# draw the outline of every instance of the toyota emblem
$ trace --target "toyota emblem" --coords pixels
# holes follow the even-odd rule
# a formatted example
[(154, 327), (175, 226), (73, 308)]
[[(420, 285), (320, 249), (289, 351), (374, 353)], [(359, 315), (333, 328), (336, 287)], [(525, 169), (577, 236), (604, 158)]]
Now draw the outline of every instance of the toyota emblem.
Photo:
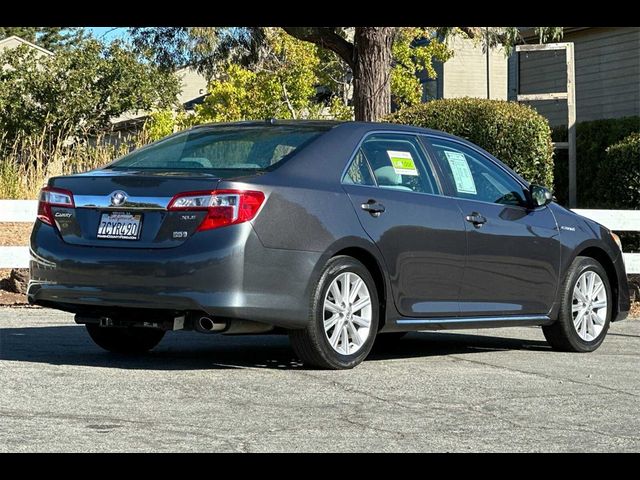
[(121, 191), (116, 191), (111, 194), (111, 205), (117, 207), (123, 205), (127, 199), (127, 195), (125, 192)]

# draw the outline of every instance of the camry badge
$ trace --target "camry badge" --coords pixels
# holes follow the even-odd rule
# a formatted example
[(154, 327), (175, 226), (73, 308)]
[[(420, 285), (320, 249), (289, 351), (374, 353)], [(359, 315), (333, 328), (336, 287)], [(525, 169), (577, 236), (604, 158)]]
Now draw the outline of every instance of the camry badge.
[(112, 193), (110, 197), (111, 201), (111, 205), (116, 207), (121, 206), (125, 203), (127, 199), (127, 195), (125, 192), (121, 191), (116, 191)]

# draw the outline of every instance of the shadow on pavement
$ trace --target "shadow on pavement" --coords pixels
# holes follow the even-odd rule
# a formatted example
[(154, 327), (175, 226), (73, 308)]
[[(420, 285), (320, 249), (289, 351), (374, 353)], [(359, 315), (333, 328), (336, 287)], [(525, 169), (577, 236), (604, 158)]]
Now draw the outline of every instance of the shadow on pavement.
[[(107, 353), (93, 344), (83, 326), (66, 326), (0, 329), (0, 361), (11, 361), (113, 368), (153, 370), (178, 370), (240, 368), (247, 367), (281, 369), (304, 368), (295, 357), (286, 335), (235, 336), (206, 335), (190, 332), (169, 332), (157, 348), (148, 354), (134, 357)], [(482, 351), (519, 350), (537, 351), (550, 350), (546, 342), (469, 334), (433, 332), (413, 332), (391, 345), (375, 345), (367, 361), (439, 356), (454, 354), (476, 353)]]

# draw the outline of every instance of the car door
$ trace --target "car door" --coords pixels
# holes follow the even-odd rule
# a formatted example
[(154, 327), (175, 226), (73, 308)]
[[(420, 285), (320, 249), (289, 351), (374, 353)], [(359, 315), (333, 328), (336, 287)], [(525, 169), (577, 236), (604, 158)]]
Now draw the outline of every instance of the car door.
[(364, 229), (378, 247), (383, 257), (391, 282), (393, 300), (400, 314), (409, 317), (430, 317), (455, 316), (459, 313), (458, 299), (466, 252), (465, 227), (458, 210), (455, 199), (440, 195), (441, 187), (430, 162), (416, 136), (396, 133), (375, 133), (365, 138), (344, 175), (343, 184)]
[(455, 140), (429, 136), (433, 152), (452, 194), (456, 197), (467, 232), (467, 260), (461, 286), (460, 307), (462, 316), (490, 315), (547, 314), (552, 306), (558, 285), (561, 246), (556, 221), (550, 209), (546, 207), (530, 208), (526, 188), (510, 172), (481, 152)]

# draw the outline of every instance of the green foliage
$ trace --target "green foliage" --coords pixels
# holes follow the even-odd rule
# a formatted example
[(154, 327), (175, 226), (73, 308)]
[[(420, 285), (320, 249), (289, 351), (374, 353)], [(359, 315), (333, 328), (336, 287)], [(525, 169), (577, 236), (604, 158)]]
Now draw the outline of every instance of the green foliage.
[(530, 182), (549, 186), (553, 185), (553, 152), (550, 129), (547, 120), (539, 114), (531, 107), (513, 102), (468, 98), (437, 100), (403, 109), (387, 117), (386, 121), (436, 129), (465, 138), (483, 148), (504, 162)]
[(640, 209), (640, 131), (631, 134), (621, 141), (610, 146), (606, 150), (606, 158), (601, 172), (603, 188), (601, 192), (603, 208), (628, 209)]
[[(422, 86), (417, 74), (424, 70), (428, 78), (435, 79), (437, 75), (433, 65), (434, 59), (444, 63), (454, 54), (446, 45), (435, 37), (433, 31), (422, 27), (402, 27), (398, 31), (392, 47), (392, 52), (394, 63), (391, 72), (391, 93), (392, 101), (400, 108), (420, 103), (422, 99)], [(428, 42), (415, 43), (416, 41), (428, 38)]]
[(322, 107), (315, 100), (316, 91), (315, 86), (318, 80), (319, 59), (315, 45), (299, 41), (287, 35), (280, 29), (269, 29), (266, 33), (267, 41), (261, 63), (252, 69), (233, 63), (227, 63), (222, 67), (218, 78), (210, 83), (208, 95), (204, 103), (196, 109), (198, 122), (208, 121), (219, 122), (248, 119), (281, 118), (307, 118), (318, 116)]
[(6, 67), (0, 72), (0, 130), (9, 138), (46, 131), (50, 137), (64, 140), (71, 136), (81, 136), (98, 133), (109, 128), (111, 119), (125, 112), (150, 109), (157, 106), (166, 107), (174, 103), (179, 89), (177, 79), (171, 74), (163, 73), (119, 42), (106, 46), (95, 40), (90, 40), (73, 49), (60, 51), (54, 56), (38, 57), (33, 50), (22, 47), (0, 53), (0, 63)]
[[(602, 180), (602, 171), (607, 160), (606, 148), (621, 141), (633, 133), (640, 132), (640, 116), (590, 121), (577, 123), (576, 128), (577, 186), (577, 205), (581, 208), (604, 208), (602, 196), (604, 190), (610, 190), (610, 185), (606, 180)], [(558, 150), (556, 154), (555, 171), (555, 193), (560, 203), (564, 204), (568, 203), (568, 150)], [(565, 126), (553, 128), (553, 141), (567, 141), (567, 131)], [(608, 208), (625, 208), (621, 205), (609, 204)]]
[(188, 128), (197, 123), (202, 123), (193, 115), (189, 115), (185, 112), (181, 111), (176, 112), (170, 109), (154, 111), (146, 121), (144, 127), (145, 137), (151, 141), (155, 141), (173, 133)]

